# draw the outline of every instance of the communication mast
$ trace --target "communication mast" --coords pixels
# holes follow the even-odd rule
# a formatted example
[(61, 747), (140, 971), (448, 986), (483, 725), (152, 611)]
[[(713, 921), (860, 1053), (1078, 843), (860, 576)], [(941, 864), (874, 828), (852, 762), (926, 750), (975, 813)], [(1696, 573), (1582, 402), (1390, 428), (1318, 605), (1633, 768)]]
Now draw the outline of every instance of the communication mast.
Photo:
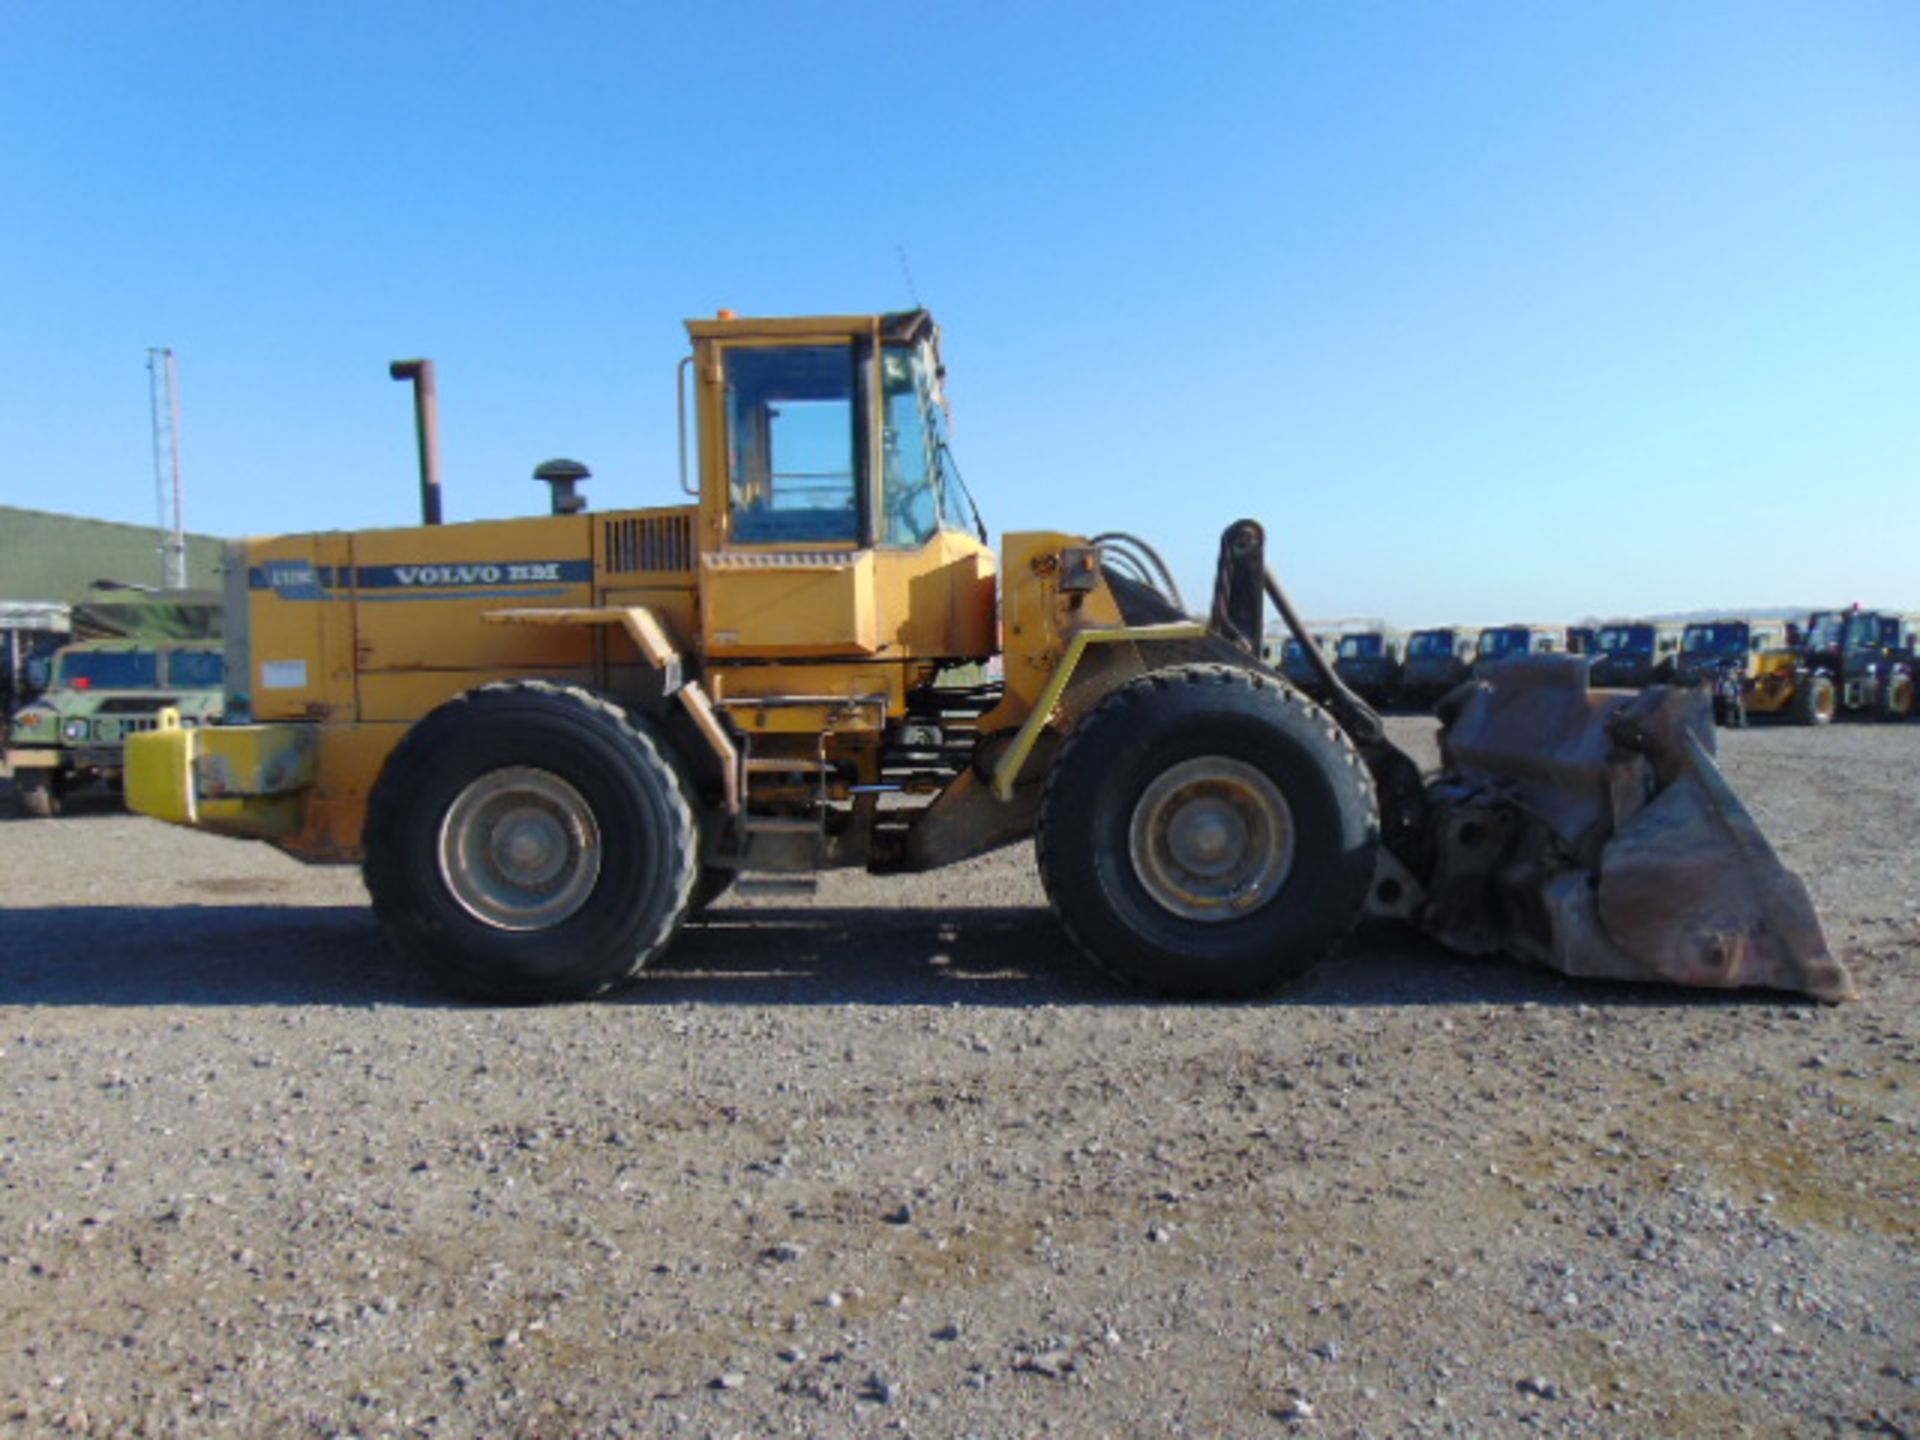
[(158, 550), (162, 560), (162, 586), (170, 590), (187, 588), (187, 551), (184, 527), (184, 506), (179, 442), (180, 412), (176, 356), (170, 347), (149, 347), (146, 353), (150, 379), (153, 457), (160, 535)]

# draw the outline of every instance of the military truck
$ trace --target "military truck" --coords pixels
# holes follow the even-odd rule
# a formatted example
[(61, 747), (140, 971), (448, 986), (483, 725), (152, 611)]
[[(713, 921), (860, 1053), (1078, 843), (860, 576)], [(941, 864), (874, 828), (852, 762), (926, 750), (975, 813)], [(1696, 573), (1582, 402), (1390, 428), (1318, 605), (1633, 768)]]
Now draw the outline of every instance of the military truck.
[(1656, 683), (1666, 683), (1672, 679), (1674, 660), (1681, 646), (1682, 627), (1642, 620), (1617, 620), (1596, 628), (1589, 682), (1597, 687), (1642, 689)]
[(1364, 700), (1376, 706), (1392, 706), (1399, 702), (1403, 676), (1406, 638), (1398, 632), (1385, 627), (1347, 632), (1342, 635), (1336, 646), (1334, 668), (1341, 680)]
[(29, 815), (48, 819), (60, 813), (69, 794), (91, 783), (117, 788), (124, 770), (124, 747), (129, 736), (154, 728), (161, 710), (177, 710), (182, 726), (215, 724), (222, 714), (225, 676), (221, 641), (133, 638), (75, 642), (54, 653), (47, 690), (14, 714), (6, 761), (13, 775), (17, 800)]
[(52, 653), (69, 638), (71, 624), (69, 606), (59, 601), (0, 601), (0, 744), (4, 742), (13, 712), (46, 688)]
[(1401, 698), (1403, 704), (1424, 708), (1469, 679), (1478, 639), (1478, 631), (1468, 627), (1448, 626), (1416, 630), (1408, 637), (1401, 677)]
[(1555, 627), (1532, 624), (1512, 624), (1482, 629), (1479, 634), (1471, 670), (1474, 678), (1483, 678), (1493, 666), (1523, 655), (1559, 653), (1565, 642), (1564, 630)]
[[(1265, 658), (1302, 692), (1317, 699), (1324, 699), (1329, 692), (1327, 684), (1302, 639), (1288, 636), (1276, 647), (1270, 644), (1266, 647)], [(1315, 630), (1309, 636), (1324, 658), (1330, 656), (1337, 646), (1337, 631)]]

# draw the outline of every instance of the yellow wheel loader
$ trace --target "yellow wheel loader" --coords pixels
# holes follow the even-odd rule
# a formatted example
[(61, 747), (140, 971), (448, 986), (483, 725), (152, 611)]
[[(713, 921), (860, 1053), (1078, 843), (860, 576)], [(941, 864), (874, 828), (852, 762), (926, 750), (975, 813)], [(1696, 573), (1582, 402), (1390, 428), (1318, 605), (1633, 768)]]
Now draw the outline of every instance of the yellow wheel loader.
[[(549, 515), (441, 526), (431, 363), (395, 363), (416, 386), (425, 524), (413, 528), (252, 539), (228, 554), (228, 698), (221, 726), (165, 728), (133, 742), (130, 803), (162, 819), (267, 841), (306, 861), (359, 862), (391, 943), (458, 993), (508, 1002), (589, 997), (638, 973), (726, 885), (805, 886), (825, 867), (926, 871), (1032, 836), (1051, 904), (1081, 950), (1120, 980), (1169, 996), (1226, 997), (1263, 993), (1315, 965), (1370, 911), (1410, 919), (1459, 949), (1508, 952), (1577, 974), (1848, 993), (1802, 887), (1776, 860), (1713, 766), (1706, 702), (1686, 692), (1589, 693), (1582, 662), (1520, 661), (1446, 701), (1445, 774), (1425, 780), (1321, 656), (1264, 564), (1264, 533), (1250, 520), (1225, 530), (1209, 614), (1195, 619), (1152, 547), (1124, 534), (1010, 533), (995, 556), (949, 451), (937, 328), (921, 313), (690, 322), (682, 389), (682, 505), (588, 512), (578, 462), (542, 464)], [(1267, 601), (1311, 651), (1330, 700), (1312, 703), (1260, 657)]]

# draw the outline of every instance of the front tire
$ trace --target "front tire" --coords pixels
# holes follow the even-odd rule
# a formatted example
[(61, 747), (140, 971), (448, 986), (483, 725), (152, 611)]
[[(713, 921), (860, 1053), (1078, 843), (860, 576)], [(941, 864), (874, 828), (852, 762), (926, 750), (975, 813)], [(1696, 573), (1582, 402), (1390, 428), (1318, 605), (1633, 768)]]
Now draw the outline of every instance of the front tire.
[(1899, 672), (1889, 677), (1879, 696), (1876, 714), (1881, 720), (1902, 720), (1910, 718), (1915, 711), (1916, 695), (1913, 676), (1905, 672)]
[(696, 822), (679, 770), (647, 724), (587, 690), (538, 682), (486, 686), (442, 706), (413, 727), (388, 760), (370, 802), (365, 840), (367, 885), (387, 935), (403, 956), (424, 966), (445, 988), (469, 998), (522, 1004), (588, 998), (632, 977), (670, 941), (688, 910), (697, 864)]
[(15, 776), (16, 796), (21, 809), (31, 818), (53, 819), (61, 813), (63, 796), (57, 776), (47, 772)]
[(1833, 720), (1837, 707), (1837, 693), (1832, 679), (1824, 673), (1803, 677), (1796, 686), (1790, 703), (1792, 718), (1796, 724), (1819, 726), (1828, 724)]
[(1153, 671), (1104, 699), (1065, 743), (1047, 781), (1036, 838), (1042, 878), (1056, 912), (1078, 946), (1101, 969), (1139, 988), (1182, 998), (1239, 998), (1269, 991), (1308, 972), (1344, 938), (1364, 909), (1378, 850), (1378, 817), (1371, 781), (1352, 746), (1322, 711), (1289, 688), (1255, 672), (1220, 665)]

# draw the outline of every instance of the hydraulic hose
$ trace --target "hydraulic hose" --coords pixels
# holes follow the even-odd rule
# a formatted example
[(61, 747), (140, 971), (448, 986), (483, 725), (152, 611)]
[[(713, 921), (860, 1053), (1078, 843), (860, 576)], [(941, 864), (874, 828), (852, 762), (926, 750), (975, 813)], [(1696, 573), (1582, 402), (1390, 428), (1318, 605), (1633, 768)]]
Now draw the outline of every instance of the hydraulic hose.
[[(1184, 614), (1188, 608), (1170, 570), (1160, 555), (1148, 542), (1126, 532), (1106, 532), (1092, 537), (1091, 544), (1106, 550), (1112, 550), (1114, 559), (1123, 556), (1132, 566), (1135, 574), (1156, 590)], [(1157, 583), (1149, 577), (1148, 571), (1159, 578)]]

